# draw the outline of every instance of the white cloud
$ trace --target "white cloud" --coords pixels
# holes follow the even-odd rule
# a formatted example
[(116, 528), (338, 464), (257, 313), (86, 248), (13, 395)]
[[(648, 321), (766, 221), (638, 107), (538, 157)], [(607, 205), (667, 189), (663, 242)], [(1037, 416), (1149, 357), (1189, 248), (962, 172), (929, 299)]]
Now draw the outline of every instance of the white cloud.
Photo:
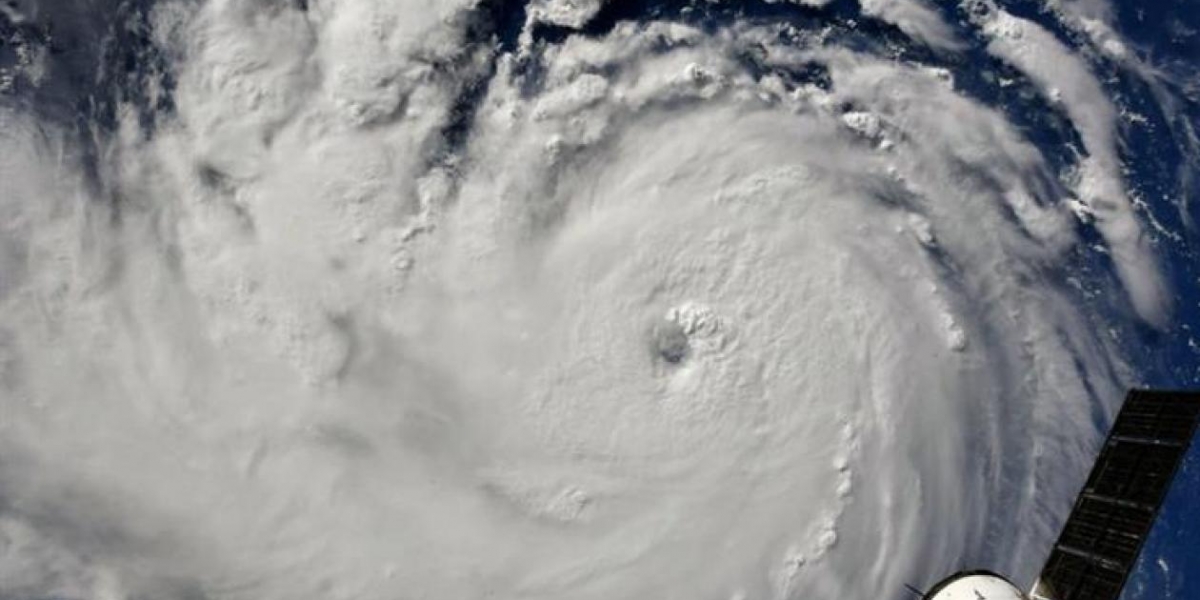
[(987, 9), (973, 11), (983, 32), (990, 38), (989, 51), (1010, 63), (1031, 78), (1053, 102), (1059, 101), (1081, 136), (1088, 157), (1080, 165), (1077, 195), (1095, 214), (1097, 227), (1112, 250), (1118, 272), (1124, 282), (1134, 307), (1143, 319), (1157, 327), (1165, 327), (1171, 308), (1171, 298), (1156, 263), (1156, 259), (1127, 195), (1116, 143), (1116, 110), (1085, 62), (1050, 33), (1033, 22), (1013, 16), (987, 2), (970, 2)]
[[(121, 201), (119, 220), (89, 186), (67, 136), (25, 114), (2, 113), (1, 195), (0, 310), (0, 489), (0, 592), (106, 597), (347, 598), (565, 598), (838, 596), (875, 597), (943, 575), (971, 556), (1026, 577), (1058, 522), (1057, 502), (1073, 494), (1091, 454), (1095, 419), (1127, 379), (1121, 358), (1057, 279), (1078, 243), (1072, 214), (1044, 156), (1000, 111), (960, 94), (945, 72), (825, 43), (783, 45), (774, 26), (737, 24), (710, 34), (681, 24), (621, 24), (605, 35), (523, 47), (499, 58), (491, 39), (468, 40), (472, 3), (314, 1), (308, 11), (226, 0), (159, 13), (162, 43), (178, 43), (176, 114), (146, 139), (132, 125), (102, 147), (103, 184)], [(1037, 30), (998, 18), (981, 24), (994, 38), (992, 49), (1059, 97), (1088, 147), (1079, 194), (1099, 218), (1144, 317), (1157, 316), (1151, 285), (1126, 273), (1147, 262), (1137, 223), (1121, 199), (1111, 110), (1085, 66)], [(868, 8), (922, 42), (949, 51), (958, 43), (929, 6), (906, 2)], [(745, 69), (748, 48), (766, 69), (819, 64), (833, 82), (827, 89)], [(469, 121), (457, 103), (467, 85), (492, 73)], [(547, 2), (540, 9), (579, 11), (555, 21), (572, 27), (596, 5)], [(460, 147), (442, 135), (455, 126), (469, 130)], [(1057, 60), (1054, 75), (1026, 52)], [(49, 567), (2, 576), (32, 561)]]

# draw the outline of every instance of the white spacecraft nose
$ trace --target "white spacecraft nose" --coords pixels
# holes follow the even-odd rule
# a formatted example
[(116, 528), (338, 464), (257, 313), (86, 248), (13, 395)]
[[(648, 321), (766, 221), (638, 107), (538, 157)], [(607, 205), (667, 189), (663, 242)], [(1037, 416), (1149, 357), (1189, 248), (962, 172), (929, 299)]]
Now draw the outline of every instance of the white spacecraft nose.
[(932, 587), (928, 593), (924, 596), (924, 600), (1027, 600), (1027, 596), (1018, 588), (1004, 577), (988, 571), (963, 571), (950, 576)]

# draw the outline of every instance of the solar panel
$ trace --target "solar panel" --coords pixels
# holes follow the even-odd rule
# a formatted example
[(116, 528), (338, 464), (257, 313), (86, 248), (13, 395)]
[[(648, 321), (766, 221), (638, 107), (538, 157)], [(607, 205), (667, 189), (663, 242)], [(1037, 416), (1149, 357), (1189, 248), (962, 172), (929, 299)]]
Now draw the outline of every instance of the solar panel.
[(1036, 600), (1117, 600), (1137, 558), (1200, 420), (1200, 393), (1134, 390), (1130, 392), (1063, 529), (1049, 556), (1032, 594)]

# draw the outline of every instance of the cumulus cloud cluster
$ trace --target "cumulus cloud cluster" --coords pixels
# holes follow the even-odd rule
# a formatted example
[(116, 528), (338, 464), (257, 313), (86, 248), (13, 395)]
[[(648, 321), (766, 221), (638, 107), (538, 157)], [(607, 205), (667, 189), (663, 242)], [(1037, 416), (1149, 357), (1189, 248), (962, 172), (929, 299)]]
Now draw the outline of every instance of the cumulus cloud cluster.
[[(985, 0), (964, 1), (961, 32), (931, 2), (863, 0), (859, 17), (906, 35), (928, 60), (899, 59), (882, 47), (848, 43), (835, 25), (812, 30), (762, 18), (701, 27), (682, 19), (623, 21), (602, 31), (576, 34), (606, 8), (600, 0), (534, 0), (513, 43), (499, 44), (493, 6), (460, 0), (262, 2), (214, 0), (150, 5), (145, 28), (169, 78), (172, 107), (148, 126), (126, 102), (89, 154), (65, 127), (15, 104), (0, 106), (0, 596), (83, 598), (684, 598), (747, 599), (886, 597), (907, 582), (926, 583), (960, 566), (985, 566), (1030, 579), (1090, 460), (1097, 430), (1131, 374), (1067, 281), (1083, 230), (1098, 232), (1132, 311), (1152, 327), (1169, 318), (1169, 296), (1121, 176), (1116, 111), (1086, 59), (1047, 29)], [(1068, 173), (1060, 172), (1005, 111), (965, 91), (945, 65), (968, 50), (968, 35), (1068, 121), (1083, 144)], [(1135, 72), (1139, 67), (1109, 27), (1089, 39)], [(1084, 22), (1078, 7), (1060, 10), (1065, 28)], [(555, 39), (538, 38), (536, 27), (558, 27)], [(825, 2), (799, 2), (820, 19)]]

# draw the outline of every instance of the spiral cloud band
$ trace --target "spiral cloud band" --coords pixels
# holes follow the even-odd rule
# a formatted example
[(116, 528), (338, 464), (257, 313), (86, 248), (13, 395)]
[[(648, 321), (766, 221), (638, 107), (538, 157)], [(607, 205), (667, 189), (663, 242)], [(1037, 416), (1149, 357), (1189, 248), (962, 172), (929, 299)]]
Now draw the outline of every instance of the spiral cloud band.
[[(81, 141), (68, 123), (15, 102), (0, 105), (0, 278), (0, 597), (77, 598), (779, 599), (892, 597), (907, 582), (925, 584), (959, 567), (984, 565), (1028, 582), (1060, 523), (1130, 370), (1084, 295), (1107, 293), (1150, 328), (1165, 324), (1172, 306), (1151, 244), (1122, 180), (1118, 119), (1089, 57), (1134, 74), (1148, 73), (1091, 1), (1049, 5), (1060, 32), (984, 0), (943, 8), (915, 0), (762, 4), (759, 18), (700, 18), (729, 8), (712, 0), (642, 19), (618, 19), (603, 1), (533, 0), (507, 34), (494, 5), (458, 0), (259, 2), (158, 2), (144, 6), (138, 89), (113, 99), (110, 123)], [(1020, 112), (982, 100), (980, 85), (1011, 91), (1061, 125), (1063, 153), (1028, 137)], [(33, 42), (8, 81), (48, 79), (61, 64)], [(1106, 254), (1116, 278), (1083, 284), (1072, 269), (1083, 252)], [(53, 4), (6, 7), (15, 23), (53, 19)], [(964, 65), (987, 59), (987, 78)]]

